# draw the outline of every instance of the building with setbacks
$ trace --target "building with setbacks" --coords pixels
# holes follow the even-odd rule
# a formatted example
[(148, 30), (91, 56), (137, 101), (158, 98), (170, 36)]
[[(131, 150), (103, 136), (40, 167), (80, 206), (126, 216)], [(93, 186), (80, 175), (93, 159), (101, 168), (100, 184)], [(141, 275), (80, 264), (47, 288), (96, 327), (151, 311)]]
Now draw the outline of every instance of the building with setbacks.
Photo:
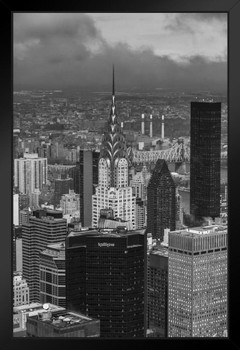
[(166, 160), (158, 159), (148, 184), (147, 191), (147, 232), (152, 233), (152, 237), (157, 239), (163, 242), (164, 230), (165, 229), (175, 230), (176, 224), (176, 187), (173, 179), (167, 165)]
[[(40, 209), (32, 212), (34, 213), (29, 218), (29, 222), (22, 225), (22, 254), (23, 278), (27, 281), (29, 288), (29, 294), (30, 302), (38, 302), (40, 298), (40, 259), (39, 255), (42, 250), (46, 249), (47, 245), (55, 243), (64, 242), (67, 234), (67, 221), (62, 218), (62, 212), (58, 211)], [(48, 283), (54, 283), (51, 276), (49, 277)]]

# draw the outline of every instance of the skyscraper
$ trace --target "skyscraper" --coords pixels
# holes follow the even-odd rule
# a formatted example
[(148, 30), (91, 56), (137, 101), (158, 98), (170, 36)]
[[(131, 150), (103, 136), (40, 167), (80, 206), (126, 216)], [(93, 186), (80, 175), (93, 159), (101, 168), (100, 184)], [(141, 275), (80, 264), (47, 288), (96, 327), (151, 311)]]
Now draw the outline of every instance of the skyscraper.
[(164, 233), (164, 229), (168, 228), (171, 230), (175, 230), (176, 218), (176, 187), (173, 179), (167, 165), (166, 161), (158, 158), (147, 188), (147, 232), (152, 233), (153, 238), (163, 240)]
[(149, 253), (148, 268), (148, 328), (153, 332), (151, 336), (158, 337), (167, 337), (168, 332), (167, 331), (168, 321), (167, 317), (168, 307), (168, 248), (163, 246), (158, 245), (153, 248)]
[(98, 164), (100, 152), (99, 151), (85, 150), (80, 150), (79, 155), (79, 162), (77, 162), (75, 171), (74, 180), (74, 191), (80, 195), (80, 219), (83, 226), (87, 227), (91, 227), (92, 223), (92, 197), (95, 192), (95, 188), (98, 184)]
[(47, 180), (47, 158), (39, 158), (37, 154), (34, 153), (32, 154), (25, 153), (23, 158), (14, 159), (14, 186), (18, 188), (19, 192), (26, 194), (30, 194), (37, 190), (42, 190), (43, 184), (46, 184)]
[(62, 218), (62, 213), (58, 211), (48, 210), (36, 210), (29, 218), (29, 222), (22, 225), (22, 238), (23, 260), (23, 278), (25, 278), (29, 286), (30, 298), (30, 302), (39, 301), (40, 284), (39, 273), (39, 253), (46, 248), (48, 244), (62, 242), (64, 242), (67, 234), (67, 224), (66, 220)]
[(227, 232), (226, 227), (215, 225), (209, 226), (185, 229), (169, 233), (168, 296), (168, 337), (212, 337), (218, 335), (222, 335), (227, 328)]
[(126, 231), (123, 227), (117, 230), (109, 232), (99, 232), (95, 230), (79, 232), (71, 232), (66, 239), (66, 286), (67, 308), (87, 315), (100, 320), (100, 336), (104, 338), (109, 338), (144, 337), (145, 333), (146, 322), (145, 318), (146, 312), (146, 237), (145, 230), (133, 231)]
[(113, 209), (115, 219), (118, 217), (124, 220), (130, 221), (131, 225), (131, 229), (135, 230), (136, 224), (135, 219), (136, 203), (136, 199), (132, 192), (132, 189), (129, 185), (129, 162), (125, 137), (116, 116), (115, 94), (114, 75), (114, 69), (113, 71), (113, 78), (112, 101), (110, 115), (108, 121), (107, 130), (103, 136), (98, 167), (99, 176), (95, 194), (92, 198), (92, 226), (97, 227), (101, 209), (105, 209), (109, 208)]
[(220, 217), (220, 167), (221, 145), (221, 103), (191, 102), (191, 124), (190, 133), (191, 139), (190, 147), (191, 151), (190, 160), (190, 214), (197, 218), (200, 217)]
[(44, 250), (40, 252), (39, 260), (40, 278), (40, 303), (49, 303), (60, 306), (65, 307), (66, 305), (66, 297), (65, 268), (65, 241), (60, 243), (50, 244)]

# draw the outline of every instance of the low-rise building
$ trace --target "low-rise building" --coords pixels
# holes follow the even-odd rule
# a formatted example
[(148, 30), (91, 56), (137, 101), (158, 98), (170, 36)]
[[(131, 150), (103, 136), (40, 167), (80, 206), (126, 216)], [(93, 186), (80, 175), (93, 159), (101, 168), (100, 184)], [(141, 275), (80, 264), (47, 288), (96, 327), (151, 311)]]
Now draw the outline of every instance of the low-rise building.
[(26, 333), (28, 337), (100, 337), (100, 321), (86, 316), (82, 314), (66, 310), (53, 311), (47, 309), (35, 315), (27, 317), (26, 329)]

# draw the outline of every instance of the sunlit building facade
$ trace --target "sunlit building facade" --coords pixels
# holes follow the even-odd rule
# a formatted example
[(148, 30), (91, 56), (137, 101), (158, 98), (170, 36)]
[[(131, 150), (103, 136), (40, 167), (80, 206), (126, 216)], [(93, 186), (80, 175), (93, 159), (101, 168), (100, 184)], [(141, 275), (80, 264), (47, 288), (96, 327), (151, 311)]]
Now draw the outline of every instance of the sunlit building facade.
[(42, 158), (38, 157), (38, 154), (32, 153), (33, 154), (28, 153), (24, 153), (24, 158), (14, 159), (14, 186), (18, 188), (19, 192), (25, 194), (30, 194), (37, 190), (42, 190), (43, 185), (47, 183), (47, 158)]
[(227, 230), (225, 226), (215, 225), (169, 232), (168, 297), (168, 337), (213, 337), (220, 334), (224, 334), (227, 328)]
[(107, 129), (103, 137), (98, 166), (98, 185), (95, 193), (92, 197), (92, 227), (97, 228), (101, 209), (113, 209), (114, 218), (119, 218), (130, 222), (132, 231), (136, 228), (136, 198), (133, 194), (132, 187), (129, 186), (129, 162), (125, 137), (116, 115), (114, 76), (114, 71), (113, 74), (113, 83), (112, 102), (110, 116), (108, 120)]

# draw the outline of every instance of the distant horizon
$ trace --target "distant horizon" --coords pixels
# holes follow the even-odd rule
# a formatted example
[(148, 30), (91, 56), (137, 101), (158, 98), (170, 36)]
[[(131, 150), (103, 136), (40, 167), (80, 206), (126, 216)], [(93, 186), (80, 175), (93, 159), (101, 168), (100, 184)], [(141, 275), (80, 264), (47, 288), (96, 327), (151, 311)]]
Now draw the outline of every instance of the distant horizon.
[[(228, 92), (228, 88), (221, 87), (213, 89), (205, 87), (192, 89), (193, 88), (186, 88), (156, 87), (152, 88), (150, 87), (146, 88), (142, 87), (119, 87), (115, 92), (116, 95), (123, 93), (146, 93), (153, 92), (160, 93), (166, 91), (177, 92), (196, 93), (200, 92), (221, 93), (225, 94)], [(13, 88), (13, 92), (28, 91), (47, 91), (56, 92), (79, 91), (89, 93), (87, 92), (93, 93), (108, 94), (112, 94), (110, 83), (109, 86), (105, 85), (106, 86), (99, 86), (98, 89), (96, 87), (88, 86), (83, 87), (79, 86), (65, 86), (64, 88), (52, 87), (35, 87), (32, 85), (23, 85), (25, 86), (18, 85)]]

